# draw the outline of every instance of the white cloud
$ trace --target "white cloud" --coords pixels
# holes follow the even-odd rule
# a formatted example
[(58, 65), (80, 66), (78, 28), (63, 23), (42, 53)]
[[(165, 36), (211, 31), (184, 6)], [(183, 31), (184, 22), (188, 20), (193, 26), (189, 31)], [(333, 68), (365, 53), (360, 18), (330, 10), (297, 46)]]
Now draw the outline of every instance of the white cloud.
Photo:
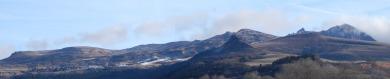
[(311, 19), (309, 16), (299, 15), (297, 17), (293, 17), (289, 16), (282, 11), (277, 9), (268, 9), (260, 11), (248, 10), (244, 10), (233, 13), (228, 14), (216, 19), (212, 25), (211, 29), (207, 29), (207, 30), (206, 34), (201, 34), (207, 36), (199, 36), (202, 37), (208, 37), (228, 31), (234, 32), (240, 29), (246, 28), (258, 30), (265, 33), (276, 34), (280, 35), (284, 33), (280, 33), (282, 32), (291, 31), (289, 30), (294, 29), (300, 27), (299, 24), (302, 24), (306, 22), (310, 19)]
[(49, 44), (47, 40), (43, 40), (31, 39), (33, 40), (29, 40), (26, 45), (27, 48), (31, 50), (44, 50), (48, 48)]
[(282, 29), (285, 29), (282, 27), (287, 27), (292, 25), (293, 23), (289, 21), (289, 18), (280, 11), (276, 10), (267, 10), (265, 11), (259, 11), (261, 12), (253, 11), (241, 11), (237, 13), (229, 14), (221, 18), (217, 19), (214, 25), (213, 29), (215, 30), (224, 32), (225, 31), (235, 31), (242, 28), (255, 28), (259, 29), (260, 28), (265, 30), (263, 31), (270, 33), (270, 32)]
[(70, 44), (79, 43), (80, 41), (75, 37), (63, 37), (63, 38), (56, 40), (52, 43), (55, 45), (57, 45)]
[(104, 47), (107, 46), (113, 46), (123, 42), (127, 41), (129, 37), (127, 27), (123, 26), (110, 26), (94, 32), (89, 32), (81, 33), (77, 35), (73, 36), (66, 36), (62, 38), (56, 38), (49, 40), (35, 40), (37, 39), (30, 40), (26, 43), (25, 47), (29, 50), (43, 50), (50, 49), (58, 47), (67, 46), (87, 45), (100, 46)]
[[(100, 45), (111, 45), (115, 44), (120, 43), (127, 40), (128, 38), (128, 31), (126, 27), (122, 26), (114, 26), (110, 27), (104, 28), (98, 31), (90, 33), (85, 33), (80, 35), (80, 41), (83, 42), (92, 43)], [(65, 40), (69, 40), (71, 41), (74, 40), (69, 38)]]
[(266, 33), (275, 34), (280, 34), (278, 35), (284, 34), (282, 32), (288, 31), (292, 29), (299, 28), (299, 25), (304, 23), (311, 19), (311, 17), (303, 15), (291, 16), (282, 11), (278, 9), (267, 9), (262, 11), (248, 10), (243, 10), (226, 14), (214, 15), (210, 16), (205, 14), (195, 14), (187, 16), (183, 16), (175, 17), (161, 21), (154, 21), (146, 22), (138, 26), (135, 30), (135, 34), (140, 36), (153, 37), (162, 37), (160, 38), (169, 37), (177, 37), (181, 40), (204, 39), (215, 35), (225, 33), (223, 32), (229, 31), (234, 32), (240, 29), (246, 28), (258, 30)]
[(181, 40), (188, 40), (192, 39), (192, 36), (198, 33), (207, 28), (207, 25), (209, 18), (207, 14), (197, 13), (194, 14), (186, 16), (177, 16), (162, 20), (155, 21), (151, 21), (145, 22), (136, 27), (133, 32), (136, 36), (140, 37), (151, 38), (156, 38), (163, 39), (169, 37), (175, 37), (180, 39)]
[(6, 58), (7, 57), (11, 55), (11, 52), (12, 54), (15, 50), (15, 47), (13, 45), (7, 44), (1, 44), (0, 47), (0, 59)]
[[(190, 36), (189, 39), (204, 39), (219, 34), (221, 34), (227, 31), (231, 31), (233, 32), (238, 30), (244, 28), (254, 29), (262, 32), (272, 34), (281, 35), (295, 31), (295, 29), (303, 27), (302, 25), (308, 23), (310, 20), (315, 19), (314, 16), (306, 15), (301, 15), (291, 16), (288, 12), (284, 12), (278, 9), (267, 9), (262, 11), (248, 10), (244, 10), (226, 14), (218, 17), (201, 16), (197, 15), (181, 16), (181, 20), (176, 17), (162, 21), (147, 22), (138, 27), (137, 26), (136, 34), (144, 36), (156, 37), (161, 38), (172, 37), (173, 34), (175, 38), (176, 37), (181, 37)], [(390, 34), (390, 20), (385, 17), (359, 16), (347, 16), (338, 14), (331, 17), (336, 17), (338, 18), (329, 19), (325, 19), (322, 26), (318, 26), (308, 25), (312, 28), (319, 28), (323, 30), (333, 26), (342, 24), (347, 23), (355, 26), (359, 29), (371, 35), (379, 41), (384, 42), (390, 43), (389, 38), (387, 34)], [(195, 33), (188, 34), (182, 34), (187, 31), (191, 31)], [(185, 38), (188, 39), (188, 37)]]
[(146, 22), (140, 25), (140, 26), (135, 29), (135, 33), (138, 35), (142, 35), (153, 36), (160, 36), (168, 29), (165, 27), (169, 27), (165, 24), (167, 23), (157, 22), (159, 21), (155, 21), (153, 22)]

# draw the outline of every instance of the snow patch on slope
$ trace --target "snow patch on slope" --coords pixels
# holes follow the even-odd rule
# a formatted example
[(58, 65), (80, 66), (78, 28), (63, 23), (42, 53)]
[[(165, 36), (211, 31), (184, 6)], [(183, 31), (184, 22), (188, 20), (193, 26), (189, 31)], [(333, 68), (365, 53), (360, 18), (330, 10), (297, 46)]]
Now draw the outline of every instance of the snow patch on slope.
[[(151, 61), (144, 62), (140, 62), (139, 61), (140, 65), (146, 66), (151, 65), (156, 65), (161, 63), (174, 62), (179, 62), (188, 60), (193, 57), (181, 58), (174, 59), (167, 57), (163, 58), (155, 57), (153, 58), (158, 58)], [(146, 60), (150, 60), (152, 59), (148, 59)]]

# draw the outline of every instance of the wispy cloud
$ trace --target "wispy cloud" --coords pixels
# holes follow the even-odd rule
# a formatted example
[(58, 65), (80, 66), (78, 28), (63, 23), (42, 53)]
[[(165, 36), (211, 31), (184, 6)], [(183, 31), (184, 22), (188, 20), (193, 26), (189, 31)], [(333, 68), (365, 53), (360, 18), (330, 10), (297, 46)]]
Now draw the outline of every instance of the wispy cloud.
[(229, 31), (234, 32), (240, 29), (246, 28), (258, 30), (266, 33), (277, 34), (282, 35), (281, 31), (282, 32), (288, 31), (292, 29), (299, 28), (299, 24), (302, 24), (306, 22), (311, 19), (310, 16), (301, 15), (295, 16), (290, 16), (281, 10), (272, 8), (260, 11), (254, 10), (242, 10), (235, 12), (217, 15), (193, 14), (194, 15), (175, 17), (161, 21), (146, 22), (142, 24), (135, 29), (135, 34), (140, 36), (153, 37), (162, 37), (160, 38), (169, 37), (177, 37), (181, 40), (204, 39), (219, 34)]
[(298, 8), (303, 9), (307, 11), (309, 11), (321, 13), (329, 15), (335, 15), (339, 16), (340, 15), (344, 15), (338, 12), (331, 11), (323, 9), (318, 8), (310, 7), (304, 5), (298, 4), (290, 4), (293, 6)]
[(182, 40), (188, 40), (192, 39), (192, 35), (202, 32), (204, 31), (201, 31), (207, 28), (208, 20), (210, 19), (208, 15), (203, 13), (194, 13), (194, 14), (186, 16), (177, 16), (162, 20), (155, 21), (157, 20), (149, 21), (145, 22), (136, 27), (132, 33), (139, 37), (152, 38), (160, 38), (160, 39), (169, 37), (173, 37), (178, 38)]
[(147, 22), (143, 23), (140, 25), (135, 29), (135, 33), (138, 35), (156, 36), (160, 36), (164, 34), (165, 31), (166, 33), (166, 29), (167, 31), (169, 27), (166, 23), (155, 21), (151, 22)]
[(300, 24), (307, 22), (310, 18), (310, 16), (300, 15), (299, 15), (295, 17), (289, 16), (284, 12), (278, 9), (268, 9), (260, 11), (252, 10), (244, 10), (228, 14), (225, 15), (214, 20), (210, 29), (206, 29), (206, 34), (201, 34), (203, 35), (207, 35), (202, 37), (208, 37), (228, 31), (232, 31), (232, 32), (236, 31), (240, 29), (246, 28), (258, 30), (267, 33), (281, 35), (282, 32), (285, 32), (299, 27), (299, 23)]
[[(110, 45), (120, 43), (127, 40), (128, 38), (128, 31), (126, 27), (122, 26), (114, 26), (110, 27), (104, 28), (98, 31), (90, 33), (84, 33), (80, 35), (79, 34), (80, 40), (81, 42), (96, 43), (94, 44), (105, 45)], [(71, 39), (64, 39), (67, 40), (73, 40)]]
[[(294, 22), (289, 19), (291, 18), (282, 12), (282, 11), (274, 9), (269, 9), (271, 10), (258, 11), (254, 11), (246, 10), (235, 13), (230, 14), (226, 15), (221, 18), (217, 19), (214, 25), (213, 29), (220, 31), (235, 31), (242, 28), (249, 28), (260, 29), (264, 29), (263, 31), (270, 33), (273, 31), (277, 31), (278, 30), (282, 31), (284, 29), (289, 29), (289, 27), (294, 25)], [(226, 29), (224, 30), (221, 29)]]
[(86, 45), (95, 45), (103, 47), (106, 46), (111, 46), (116, 45), (123, 42), (128, 40), (129, 37), (128, 32), (128, 28), (124, 26), (112, 26), (110, 27), (106, 27), (94, 32), (89, 32), (79, 33), (78, 35), (70, 36), (66, 36), (62, 38), (52, 38), (52, 40), (42, 40), (33, 39), (28, 41), (25, 46), (28, 50), (45, 50), (49, 48), (64, 46)]
[(15, 51), (15, 46), (14, 46), (10, 44), (1, 44), (0, 47), (0, 59), (7, 57), (12, 53)]
[(26, 47), (31, 50), (44, 50), (48, 48), (49, 44), (47, 40), (42, 40), (33, 39), (29, 40), (26, 44)]

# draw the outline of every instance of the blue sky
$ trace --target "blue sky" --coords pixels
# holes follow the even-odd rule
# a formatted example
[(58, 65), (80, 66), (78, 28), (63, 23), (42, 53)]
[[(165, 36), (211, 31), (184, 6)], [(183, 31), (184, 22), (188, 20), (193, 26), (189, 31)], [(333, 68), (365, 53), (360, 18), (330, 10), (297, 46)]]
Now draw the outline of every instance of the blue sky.
[(242, 28), (248, 28), (280, 36), (293, 32), (302, 27), (311, 30), (323, 30), (335, 25), (346, 23), (351, 24), (373, 36), (381, 42), (389, 43), (389, 37), (385, 35), (390, 34), (390, 9), (389, 0), (238, 0), (154, 0), (56, 0), (0, 0), (0, 59), (7, 57), (15, 51), (34, 50), (42, 50), (57, 49), (69, 46), (88, 46), (101, 47), (111, 49), (123, 49), (142, 44), (161, 43), (184, 40), (204, 39), (217, 34), (220, 34), (226, 31), (236, 31)]

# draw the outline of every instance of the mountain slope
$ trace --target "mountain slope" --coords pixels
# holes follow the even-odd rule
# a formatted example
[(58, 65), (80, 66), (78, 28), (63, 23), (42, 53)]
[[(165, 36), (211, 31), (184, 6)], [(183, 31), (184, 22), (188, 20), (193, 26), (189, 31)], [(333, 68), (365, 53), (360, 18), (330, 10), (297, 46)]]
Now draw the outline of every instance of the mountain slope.
[[(207, 74), (225, 74), (230, 76), (244, 74), (242, 73), (246, 72), (251, 69), (250, 66), (244, 65), (246, 64), (241, 63), (241, 59), (244, 58), (258, 58), (264, 54), (247, 44), (242, 41), (236, 35), (232, 35), (229, 40), (223, 45), (221, 47), (202, 52), (196, 55), (191, 59), (187, 61), (175, 64), (171, 66), (168, 66), (166, 70), (169, 70), (168, 74), (163, 76), (162, 78), (171, 79), (179, 79), (192, 78), (196, 78), (202, 75)], [(202, 71), (204, 70), (209, 70), (207, 71)]]
[(211, 49), (217, 48), (223, 45), (233, 35), (242, 38), (244, 43), (262, 42), (270, 40), (276, 38), (276, 36), (259, 32), (252, 30), (247, 29), (243, 29), (237, 32), (227, 32), (223, 34), (215, 36), (205, 40), (185, 41), (172, 42), (164, 44), (154, 44), (142, 45), (131, 48), (120, 50), (111, 50), (99, 48), (91, 47), (69, 47), (61, 49), (54, 50), (36, 51), (22, 51), (14, 53), (10, 57), (0, 61), (0, 70), (9, 68), (12, 69), (16, 67), (20, 69), (13, 69), (19, 72), (19, 71), (28, 72), (37, 72), (41, 71), (50, 72), (67, 71), (80, 70), (100, 68), (121, 67), (130, 68), (144, 68), (157, 67), (163, 65), (167, 65), (187, 60), (198, 53)]
[(192, 59), (206, 59), (213, 58), (210, 60), (216, 59), (220, 59), (234, 57), (238, 57), (247, 55), (250, 56), (256, 56), (256, 52), (258, 52), (257, 50), (248, 44), (241, 41), (243, 39), (239, 39), (236, 35), (232, 35), (229, 40), (225, 44), (218, 48), (209, 50), (207, 51), (202, 52), (194, 56)]
[(378, 42), (374, 42), (358, 40), (354, 40), (341, 38), (332, 37), (323, 35), (320, 33), (313, 32), (313, 33), (302, 34), (294, 35), (278, 38), (277, 39), (262, 43), (258, 43), (255, 47), (260, 49), (265, 50), (276, 52), (295, 54), (317, 54), (325, 58), (337, 60), (389, 60), (390, 56), (390, 53), (387, 51), (390, 51), (390, 46), (385, 44), (382, 44)]
[(86, 63), (85, 61), (101, 57), (109, 56), (113, 54), (113, 52), (111, 50), (99, 48), (89, 47), (69, 47), (65, 48), (56, 50), (34, 51), (23, 51), (17, 52), (11, 55), (10, 57), (0, 61), (4, 62), (6, 65), (13, 64), (27, 65), (31, 66), (39, 64), (44, 65), (52, 65), (50, 66), (57, 65), (70, 65), (70, 64), (74, 65)]
[(241, 39), (241, 41), (245, 42), (243, 43), (251, 44), (255, 42), (263, 42), (271, 40), (277, 38), (277, 36), (272, 35), (264, 33), (249, 29), (243, 29), (239, 30), (236, 34), (235, 32), (236, 37)]
[(348, 24), (342, 24), (344, 25), (339, 25), (331, 28), (327, 30), (321, 32), (321, 34), (323, 34), (327, 36), (329, 36), (343, 38), (357, 40), (373, 41), (377, 41), (374, 38), (363, 32)]

